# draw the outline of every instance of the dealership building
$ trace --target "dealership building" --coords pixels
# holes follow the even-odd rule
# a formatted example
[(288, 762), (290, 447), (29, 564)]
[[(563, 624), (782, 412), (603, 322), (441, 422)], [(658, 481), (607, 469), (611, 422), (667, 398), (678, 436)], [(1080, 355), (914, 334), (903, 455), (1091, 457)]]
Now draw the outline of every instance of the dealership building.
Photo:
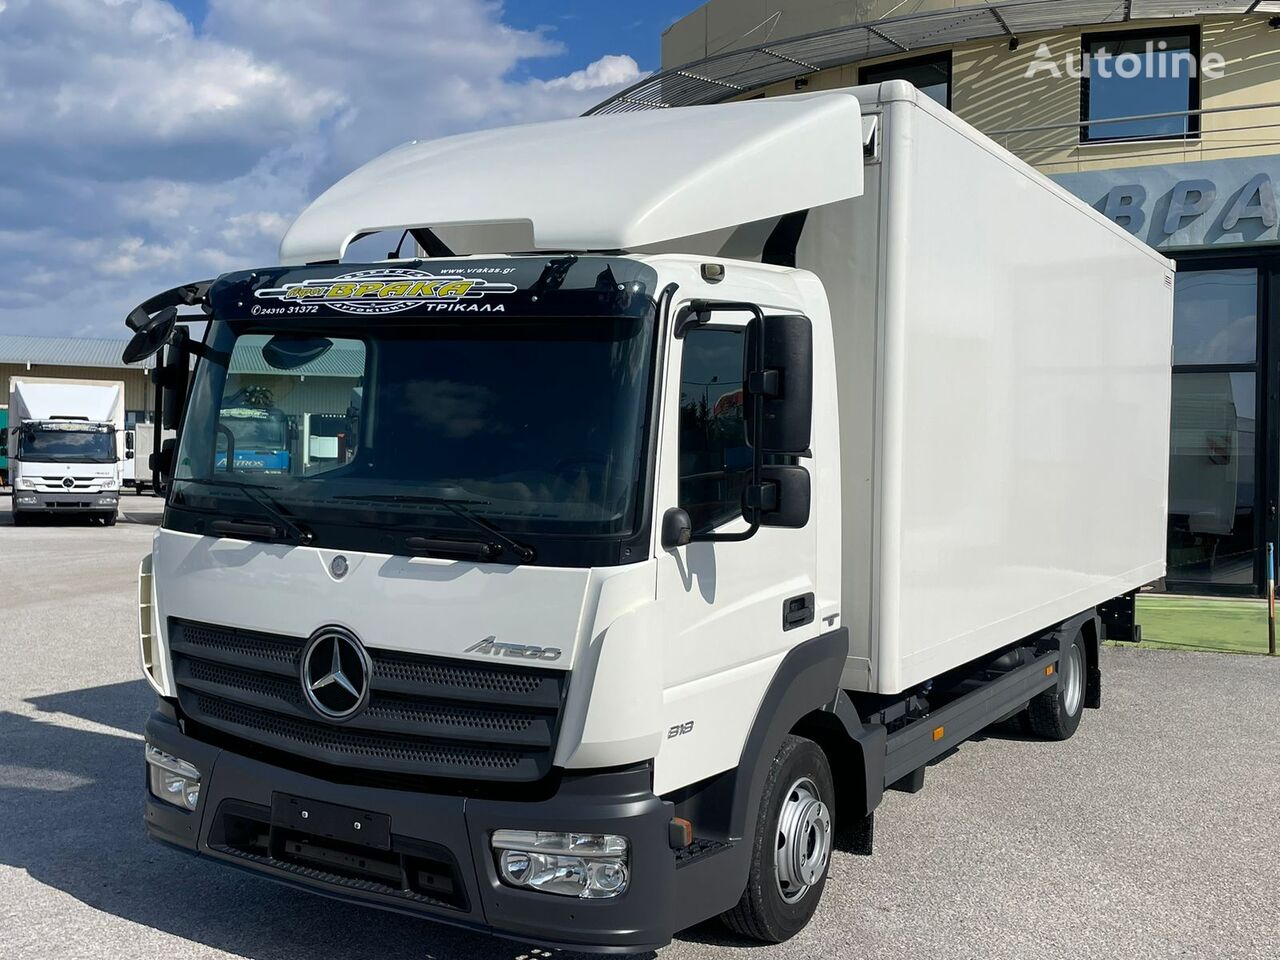
[(593, 113), (611, 113), (789, 95), (891, 80), (907, 81), (1178, 263), (1173, 358), (1173, 408), (1168, 537), (1168, 590), (1253, 595), (1264, 590), (1266, 545), (1280, 540), (1280, 262), (1280, 2), (1179, 2), (1175, 0), (1024, 0), (978, 4), (961, 0), (712, 0), (670, 27), (662, 38), (662, 69), (594, 108)]

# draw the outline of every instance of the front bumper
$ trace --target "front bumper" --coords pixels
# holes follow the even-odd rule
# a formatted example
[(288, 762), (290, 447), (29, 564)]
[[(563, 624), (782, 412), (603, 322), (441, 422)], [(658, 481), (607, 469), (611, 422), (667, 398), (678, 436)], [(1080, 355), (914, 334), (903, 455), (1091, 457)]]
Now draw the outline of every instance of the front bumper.
[(119, 499), (118, 491), (52, 493), (23, 489), (15, 489), (13, 493), (13, 510), (24, 512), (91, 512), (111, 513), (117, 511)]
[[(553, 793), (529, 800), (478, 799), (334, 782), (265, 763), (204, 742), (181, 732), (171, 705), (163, 701), (146, 726), (147, 743), (194, 764), (202, 774), (199, 806), (191, 814), (147, 794), (145, 819), (149, 835), (174, 846), (332, 897), (556, 948), (596, 952), (652, 951), (668, 943), (675, 931), (690, 923), (690, 905), (705, 900), (710, 874), (680, 867), (668, 839), (673, 806), (653, 795), (648, 765), (561, 778)], [(630, 838), (631, 882), (627, 891), (613, 900), (584, 900), (514, 889), (500, 883), (490, 845), (492, 831), (503, 828), (611, 833)], [(359, 813), (390, 827), (380, 832), (384, 848), (365, 848), (299, 831), (296, 816), (280, 815), (289, 798), (303, 798), (332, 811)], [(720, 899), (736, 900), (742, 884)], [(733, 869), (726, 883), (736, 884)]]

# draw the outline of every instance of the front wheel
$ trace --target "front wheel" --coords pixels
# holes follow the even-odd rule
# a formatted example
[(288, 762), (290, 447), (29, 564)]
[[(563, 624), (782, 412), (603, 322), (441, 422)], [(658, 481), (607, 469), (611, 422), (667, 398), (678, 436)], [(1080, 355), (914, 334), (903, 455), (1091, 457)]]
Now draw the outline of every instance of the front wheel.
[(834, 834), (832, 811), (835, 793), (831, 771), (825, 754), (813, 741), (788, 735), (775, 757), (765, 784), (758, 818), (747, 886), (737, 906), (721, 916), (724, 923), (736, 933), (762, 942), (779, 943), (791, 938), (807, 925), (817, 908), (827, 877)]
[(1034, 734), (1047, 740), (1062, 741), (1069, 739), (1079, 727), (1084, 707), (1088, 673), (1084, 639), (1081, 631), (1076, 631), (1073, 637), (1062, 645), (1057, 670), (1058, 684), (1036, 696), (1029, 705), (1027, 713), (1031, 730)]

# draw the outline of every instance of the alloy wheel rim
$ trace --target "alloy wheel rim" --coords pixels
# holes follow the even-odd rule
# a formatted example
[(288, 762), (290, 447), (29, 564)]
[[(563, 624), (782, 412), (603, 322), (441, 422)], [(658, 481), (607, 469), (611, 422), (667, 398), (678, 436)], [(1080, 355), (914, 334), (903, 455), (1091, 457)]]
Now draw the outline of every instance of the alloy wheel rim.
[(813, 781), (808, 777), (798, 779), (787, 792), (779, 815), (775, 844), (776, 877), (780, 894), (787, 903), (796, 903), (823, 878), (829, 860), (832, 842), (831, 820), (829, 811)]

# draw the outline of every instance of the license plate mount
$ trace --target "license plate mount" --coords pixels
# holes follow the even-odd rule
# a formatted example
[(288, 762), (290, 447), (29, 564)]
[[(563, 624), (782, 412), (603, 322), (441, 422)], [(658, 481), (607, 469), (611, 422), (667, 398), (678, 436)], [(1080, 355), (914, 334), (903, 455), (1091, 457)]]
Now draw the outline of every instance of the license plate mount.
[(391, 850), (390, 817), (385, 814), (279, 793), (272, 793), (272, 826), (328, 839), (383, 850)]

